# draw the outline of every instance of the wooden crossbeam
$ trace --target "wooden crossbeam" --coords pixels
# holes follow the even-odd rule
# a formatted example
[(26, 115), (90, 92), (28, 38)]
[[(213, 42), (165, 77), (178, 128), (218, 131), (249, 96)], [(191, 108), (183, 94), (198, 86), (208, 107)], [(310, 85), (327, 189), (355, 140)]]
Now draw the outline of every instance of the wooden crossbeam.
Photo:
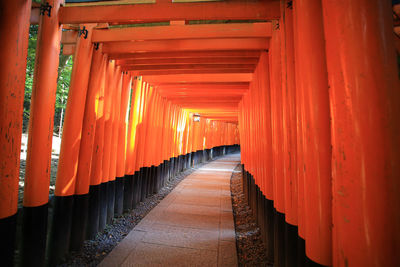
[(148, 52), (132, 53), (128, 53), (110, 54), (109, 57), (111, 59), (130, 59), (134, 60), (147, 59), (160, 59), (165, 58), (163, 59), (192, 58), (209, 58), (234, 57), (255, 58), (259, 58), (260, 54), (260, 51), (254, 50), (249, 50), (227, 51), (201, 51), (183, 51), (175, 52), (177, 51), (161, 52)]
[(173, 40), (154, 41), (132, 42), (119, 42), (105, 43), (103, 46), (103, 52), (109, 54), (119, 54), (147, 52), (185, 51), (208, 50), (267, 50), (269, 42), (267, 38), (223, 38), (221, 39), (203, 39)]
[(144, 76), (143, 79), (145, 81), (156, 85), (159, 83), (200, 83), (204, 82), (205, 83), (213, 82), (211, 83), (241, 82), (248, 82), (252, 81), (253, 74), (241, 73), (230, 73), (228, 74), (187, 74), (165, 75), (154, 75)]
[(192, 58), (162, 58), (140, 59), (124, 59), (116, 60), (116, 65), (126, 66), (145, 65), (165, 65), (170, 64), (168, 65), (191, 64), (258, 64), (258, 58), (234, 57), (218, 57), (198, 58), (194, 57)]
[(244, 23), (222, 24), (211, 24), (189, 25), (176, 25), (164, 26), (142, 27), (114, 28), (110, 29), (96, 29), (93, 31), (92, 40), (94, 42), (112, 42), (121, 41), (144, 40), (161, 40), (184, 39), (224, 38), (266, 38), (271, 37), (272, 31), (272, 25), (269, 21), (264, 23)]
[(123, 69), (127, 69), (135, 71), (150, 70), (196, 70), (219, 69), (255, 69), (256, 65), (254, 64), (175, 64), (173, 65), (121, 65), (122, 70)]
[(175, 3), (164, 1), (160, 3), (150, 4), (124, 5), (98, 6), (89, 6), (85, 7), (79, 6), (67, 7), (60, 7), (60, 23), (65, 24), (98, 23), (100, 22), (113, 23), (135, 23), (183, 20), (189, 21), (192, 20), (265, 20), (278, 19), (280, 16), (280, 1), (273, 0), (267, 1), (236, 1), (209, 2), (199, 3)]
[[(132, 75), (137, 76), (143, 76), (164, 75), (186, 74), (213, 74), (240, 73), (244, 73), (251, 74), (254, 72), (254, 68), (250, 69), (239, 69), (235, 68), (223, 69), (219, 69), (215, 68), (213, 69), (180, 69), (158, 70), (152, 70), (134, 71), (130, 71)], [(129, 71), (129, 68), (127, 69), (122, 68), (121, 70), (124, 71)]]

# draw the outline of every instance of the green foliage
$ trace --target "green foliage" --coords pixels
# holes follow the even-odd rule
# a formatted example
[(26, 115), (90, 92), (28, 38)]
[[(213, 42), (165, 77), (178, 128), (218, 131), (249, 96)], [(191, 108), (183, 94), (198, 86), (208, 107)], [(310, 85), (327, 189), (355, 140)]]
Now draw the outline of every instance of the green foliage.
[[(60, 119), (62, 123), (62, 120), (61, 116), (63, 108), (65, 110), (68, 94), (70, 80), (73, 62), (72, 57), (68, 56), (62, 54), (62, 45), (59, 60), (57, 87), (55, 110), (54, 124), (55, 123), (54, 131), (58, 132), (58, 128), (60, 125)], [(30, 111), (30, 106), (32, 91), (33, 82), (36, 51), (37, 38), (38, 32), (38, 25), (31, 25), (29, 33), (29, 41), (27, 61), (26, 75), (25, 92), (24, 102), (23, 125), (23, 131), (26, 132), (28, 127)]]

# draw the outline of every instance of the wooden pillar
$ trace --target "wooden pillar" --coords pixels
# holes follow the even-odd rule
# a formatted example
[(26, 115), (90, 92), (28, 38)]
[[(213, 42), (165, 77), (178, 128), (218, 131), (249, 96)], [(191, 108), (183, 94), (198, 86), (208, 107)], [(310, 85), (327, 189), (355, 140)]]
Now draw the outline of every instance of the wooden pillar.
[(44, 264), (47, 230), (48, 210), (49, 190), (51, 170), (51, 161), (53, 130), (59, 60), (61, 32), (61, 27), (58, 20), (58, 12), (60, 7), (61, 1), (57, 0), (49, 1), (51, 8), (50, 17), (47, 11), (40, 16), (36, 53), (35, 66), (30, 109), (28, 144), (24, 192), (23, 213), (22, 254), (21, 260), (23, 265), (26, 266), (33, 264), (39, 266)]
[(331, 229), (332, 225), (331, 216), (331, 153), (330, 116), (328, 86), (322, 13), (321, 0), (299, 0), (293, 2), (296, 19), (296, 29), (297, 35), (295, 48), (302, 57), (296, 64), (299, 69), (299, 85), (304, 95), (304, 107), (306, 122), (304, 146), (305, 180), (304, 192), (305, 210), (307, 215), (305, 236), (306, 242), (306, 255), (312, 260), (323, 265), (331, 265), (331, 254), (332, 248)]
[(391, 1), (369, 0), (345, 1), (341, 0), (333, 2), (322, 0), (324, 19), (332, 117), (332, 138), (333, 156), (332, 161), (333, 203), (333, 266), (400, 266), (400, 92), (400, 86), (393, 34), (393, 18)]
[(86, 232), (88, 220), (89, 208), (89, 195), (90, 175), (92, 164), (92, 153), (94, 141), (96, 124), (96, 116), (98, 105), (96, 102), (98, 100), (101, 88), (105, 84), (101, 84), (103, 72), (101, 71), (103, 68), (102, 64), (104, 64), (103, 55), (100, 49), (96, 49), (93, 53), (86, 99), (84, 115), (82, 127), (82, 136), (80, 144), (78, 166), (76, 178), (74, 202), (70, 249), (73, 251), (80, 251), (86, 236)]
[(1, 148), (0, 159), (0, 242), (0, 257), (2, 260), (2, 264), (12, 266), (15, 244), (16, 215), (18, 206), (18, 195), (22, 122), (23, 106), (25, 83), (26, 63), (30, 20), (31, 0), (17, 0), (15, 1), (2, 1), (0, 5), (0, 35), (3, 39), (0, 43), (1, 66), (0, 77), (0, 101), (1, 105), (0, 114), (0, 144)]
[(117, 137), (115, 137), (117, 142), (116, 169), (116, 175), (115, 208), (115, 212), (117, 216), (122, 214), (123, 210), (124, 196), (125, 169), (126, 161), (126, 143), (127, 135), (126, 131), (127, 125), (127, 113), (129, 98), (129, 94), (131, 90), (132, 77), (129, 73), (124, 73), (122, 79), (122, 87), (119, 105), (115, 106), (120, 108), (119, 113), (119, 117), (117, 121), (118, 133)]
[(93, 25), (80, 25), (81, 30), (84, 27), (88, 30), (87, 35), (83, 34), (78, 38), (74, 59), (69, 92), (65, 116), (61, 145), (55, 192), (55, 198), (53, 222), (49, 244), (50, 254), (50, 264), (56, 264), (64, 258), (69, 248), (73, 207), (73, 203), (78, 165), (79, 153), (86, 99), (93, 48), (91, 41), (91, 37)]
[[(87, 232), (87, 238), (92, 239), (95, 237), (99, 229), (100, 211), (101, 197), (100, 199), (102, 184), (101, 186), (103, 172), (102, 171), (103, 150), (104, 144), (104, 92), (106, 85), (106, 77), (107, 57), (102, 54), (101, 69), (100, 68), (101, 75), (100, 91), (96, 98), (97, 107), (95, 129), (95, 133), (91, 158), (92, 161), (90, 171), (89, 203), (88, 223)], [(101, 50), (101, 43), (99, 48)]]

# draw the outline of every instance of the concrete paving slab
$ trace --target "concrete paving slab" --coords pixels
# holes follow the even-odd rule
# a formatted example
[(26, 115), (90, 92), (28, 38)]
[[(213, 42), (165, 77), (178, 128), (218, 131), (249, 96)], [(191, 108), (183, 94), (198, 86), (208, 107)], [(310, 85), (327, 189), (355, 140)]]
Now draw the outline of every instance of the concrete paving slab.
[(237, 259), (234, 224), (230, 194), (230, 179), (232, 171), (240, 161), (240, 154), (226, 156), (203, 166), (188, 176), (165, 198), (151, 211), (145, 217), (109, 255), (99, 265), (103, 267), (115, 266), (237, 266)]

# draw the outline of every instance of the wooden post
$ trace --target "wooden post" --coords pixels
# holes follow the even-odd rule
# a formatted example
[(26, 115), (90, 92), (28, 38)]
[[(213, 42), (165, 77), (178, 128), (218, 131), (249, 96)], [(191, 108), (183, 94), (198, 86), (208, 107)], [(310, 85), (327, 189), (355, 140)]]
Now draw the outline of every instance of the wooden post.
[(299, 0), (293, 2), (296, 19), (296, 29), (294, 29), (297, 34), (295, 48), (302, 56), (296, 64), (299, 70), (299, 85), (303, 92), (304, 109), (306, 121), (304, 147), (304, 174), (305, 180), (304, 191), (305, 211), (307, 216), (305, 236), (306, 244), (306, 255), (312, 260), (323, 265), (331, 265), (332, 246), (331, 229), (332, 225), (331, 208), (331, 149), (330, 116), (328, 86), (325, 49), (321, 0)]
[(330, 91), (330, 100), (332, 115), (332, 135), (333, 229), (333, 266), (400, 266), (400, 116), (400, 86), (393, 34), (393, 17), (391, 1), (370, 0), (344, 1), (328, 1), (322, 0)]
[(0, 143), (1, 147), (0, 160), (0, 243), (0, 256), (3, 265), (12, 266), (15, 244), (16, 216), (18, 205), (18, 194), (21, 140), (23, 106), (25, 83), (26, 63), (30, 20), (31, 0), (17, 0), (15, 1), (1, 1), (0, 8), (0, 34), (2, 37), (0, 44), (1, 64), (0, 79), (0, 101), (1, 105), (0, 114)]

